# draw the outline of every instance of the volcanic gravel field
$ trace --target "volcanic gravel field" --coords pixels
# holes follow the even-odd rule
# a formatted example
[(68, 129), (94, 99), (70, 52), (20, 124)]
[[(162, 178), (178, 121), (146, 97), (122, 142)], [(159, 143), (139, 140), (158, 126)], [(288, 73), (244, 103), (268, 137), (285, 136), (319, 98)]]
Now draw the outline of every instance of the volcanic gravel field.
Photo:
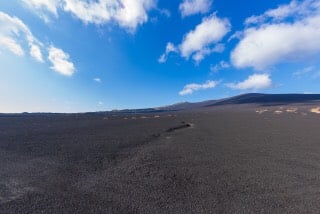
[(235, 106), (204, 108), (199, 110), (141, 114), (100, 113), (84, 114), (22, 114), (0, 115), (0, 213), (194, 213), (320, 213), (320, 115), (310, 112), (306, 106), (290, 111), (285, 107), (270, 107), (266, 110), (250, 106)]

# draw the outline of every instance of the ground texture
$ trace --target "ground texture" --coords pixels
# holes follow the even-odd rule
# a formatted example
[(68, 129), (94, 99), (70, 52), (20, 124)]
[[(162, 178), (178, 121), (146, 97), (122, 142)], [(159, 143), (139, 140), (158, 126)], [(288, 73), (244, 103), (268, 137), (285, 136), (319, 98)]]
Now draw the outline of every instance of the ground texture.
[(301, 111), (271, 110), (248, 108), (224, 108), (207, 108), (197, 111), (139, 115), (107, 114), (42, 115), (0, 115), (0, 213), (319, 213), (320, 206), (320, 115)]

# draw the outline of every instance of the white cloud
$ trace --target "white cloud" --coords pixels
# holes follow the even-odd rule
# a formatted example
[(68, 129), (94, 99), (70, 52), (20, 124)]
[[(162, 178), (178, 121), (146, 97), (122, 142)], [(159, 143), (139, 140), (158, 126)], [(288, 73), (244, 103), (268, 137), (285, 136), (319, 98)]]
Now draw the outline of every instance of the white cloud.
[(74, 64), (73, 63), (69, 61), (69, 55), (62, 50), (57, 48), (53, 46), (51, 46), (48, 51), (49, 51), (49, 55), (48, 58), (52, 65), (50, 68), (55, 71), (63, 75), (68, 76), (72, 76), (75, 70)]
[(137, 26), (142, 24), (148, 21), (148, 17), (147, 12), (149, 10), (156, 5), (154, 0), (122, 0), (121, 4), (122, 3), (115, 16), (115, 20), (118, 22), (120, 26), (134, 30)]
[[(39, 62), (44, 62), (43, 55), (41, 49), (44, 45), (35, 37), (33, 35), (28, 26), (23, 23), (20, 19), (16, 17), (12, 17), (6, 13), (0, 12), (0, 48), (6, 49), (15, 54), (19, 56), (23, 56), (28, 52), (32, 58)], [(70, 56), (64, 52), (60, 49), (59, 49), (52, 46), (48, 48), (49, 55), (48, 60), (54, 65), (50, 68), (64, 75), (71, 76), (74, 72), (75, 68), (73, 63), (68, 61)], [(28, 48), (28, 51), (24, 50)]]
[(172, 52), (176, 52), (178, 51), (176, 47), (175, 47), (173, 43), (169, 42), (168, 44), (167, 42), (165, 53), (164, 53), (159, 57), (158, 61), (159, 63), (163, 63), (167, 61), (167, 59), (168, 55)]
[(62, 1), (60, 0), (22, 0), (23, 3), (29, 7), (29, 9), (30, 9), (36, 12), (36, 14), (46, 22), (49, 22), (50, 18), (49, 19), (49, 14), (53, 14), (56, 18), (58, 16), (58, 12), (57, 12), (59, 4)]
[(204, 58), (212, 53), (216, 52), (217, 53), (221, 53), (223, 52), (225, 48), (224, 44), (218, 44), (213, 47), (211, 48), (204, 48), (200, 50), (194, 54), (192, 55), (192, 59), (197, 63), (195, 64), (199, 64)]
[(22, 0), (24, 3), (34, 9), (39, 10), (47, 10), (49, 12), (55, 14), (53, 15), (57, 15), (57, 10), (58, 4), (60, 0)]
[(243, 36), (243, 32), (241, 31), (237, 31), (231, 35), (228, 39), (228, 43), (229, 42), (235, 39), (241, 39)]
[(179, 9), (181, 13), (182, 17), (184, 17), (200, 13), (203, 14), (209, 12), (210, 9), (212, 4), (212, 0), (185, 0), (179, 5)]
[(221, 70), (225, 69), (230, 68), (230, 64), (229, 63), (224, 61), (220, 61), (219, 63), (215, 65), (211, 65), (210, 67), (210, 71), (213, 73), (216, 73)]
[(24, 55), (24, 51), (20, 45), (21, 44), (19, 44), (13, 39), (9, 37), (1, 36), (0, 34), (0, 47), (4, 47), (6, 48), (13, 53), (19, 56), (23, 56)]
[(216, 81), (211, 81), (209, 80), (202, 84), (198, 84), (194, 83), (188, 84), (178, 93), (182, 96), (191, 94), (196, 91), (201, 90), (209, 89), (211, 88), (215, 88), (218, 84), (218, 82)]
[(233, 83), (225, 84), (230, 88), (238, 90), (259, 90), (268, 88), (272, 86), (272, 81), (269, 74), (254, 74), (250, 76), (247, 79), (242, 82), (237, 83)]
[(148, 16), (147, 12), (151, 9), (156, 6), (156, 0), (97, 0), (93, 1), (81, 0), (83, 1), (75, 0), (23, 0), (23, 2), (36, 12), (42, 18), (46, 21), (48, 21), (48, 14), (54, 14), (57, 18), (59, 9), (65, 12), (70, 13), (75, 17), (79, 19), (86, 24), (92, 24), (101, 25), (113, 21), (121, 27), (128, 29), (129, 31), (133, 31), (140, 25), (148, 21)]
[(293, 1), (287, 5), (283, 5), (273, 10), (270, 10), (260, 16), (251, 17), (247, 19), (246, 24), (258, 24), (255, 26), (246, 28), (243, 33), (243, 37), (231, 54), (231, 62), (238, 68), (252, 67), (257, 70), (263, 70), (273, 65), (283, 62), (287, 62), (307, 60), (320, 54), (320, 5), (319, 1), (313, 0), (305, 0), (300, 3)]
[(0, 13), (0, 48), (6, 49), (19, 56), (25, 55), (24, 46), (29, 46), (30, 50), (30, 55), (38, 61), (42, 62), (42, 55), (41, 51), (39, 47), (41, 44), (33, 35), (30, 30), (19, 18), (11, 16), (5, 13), (1, 12)]
[(257, 24), (262, 23), (269, 20), (275, 22), (279, 22), (284, 20), (288, 18), (288, 17), (299, 18), (311, 15), (317, 14), (318, 11), (320, 7), (320, 4), (318, 0), (309, 0), (299, 1), (293, 0), (288, 4), (281, 5), (274, 9), (267, 10), (264, 14), (257, 16), (252, 16), (246, 19), (245, 22), (246, 25)]
[[(195, 27), (195, 29), (189, 32), (185, 35), (181, 44), (177, 46), (176, 50), (180, 53), (181, 57), (188, 59), (191, 57), (197, 63), (204, 59), (205, 57), (213, 52), (221, 52), (225, 49), (223, 44), (216, 44), (221, 41), (226, 34), (231, 30), (231, 25), (228, 19), (222, 19), (218, 18), (214, 13), (211, 16), (204, 18), (200, 24)], [(159, 61), (164, 62), (170, 52), (167, 52), (167, 48), (166, 51), (160, 58)], [(171, 42), (167, 44), (172, 44)]]
[(99, 78), (94, 78), (93, 80), (98, 83), (101, 83), (103, 81)]
[(109, 1), (111, 0), (104, 1), (98, 0), (100, 1), (90, 1), (68, 0), (64, 0), (64, 4), (63, 9), (68, 12), (72, 13), (73, 15), (81, 20), (85, 23), (87, 23), (102, 24), (111, 20), (111, 19), (116, 13), (117, 8), (120, 7), (120, 2), (116, 1)]
[(43, 59), (41, 51), (38, 45), (32, 44), (30, 48), (30, 55), (35, 59), (40, 62), (44, 62)]
[(203, 18), (202, 23), (196, 26), (196, 28), (185, 35), (183, 41), (180, 46), (181, 55), (186, 58), (189, 58), (193, 54), (204, 50), (209, 47), (213, 44), (218, 42), (229, 32), (231, 27), (230, 22), (226, 19), (220, 19), (214, 14), (204, 19)]

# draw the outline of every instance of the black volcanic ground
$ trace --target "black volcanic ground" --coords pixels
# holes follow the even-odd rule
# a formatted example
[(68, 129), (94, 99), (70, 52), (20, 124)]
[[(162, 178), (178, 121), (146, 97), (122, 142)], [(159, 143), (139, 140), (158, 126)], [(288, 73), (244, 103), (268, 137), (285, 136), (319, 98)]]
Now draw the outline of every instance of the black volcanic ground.
[(320, 208), (320, 114), (309, 112), (318, 103), (258, 106), (253, 104), (233, 105), (222, 105), (183, 111), (148, 113), (49, 114), (0, 115), (0, 213), (318, 213)]

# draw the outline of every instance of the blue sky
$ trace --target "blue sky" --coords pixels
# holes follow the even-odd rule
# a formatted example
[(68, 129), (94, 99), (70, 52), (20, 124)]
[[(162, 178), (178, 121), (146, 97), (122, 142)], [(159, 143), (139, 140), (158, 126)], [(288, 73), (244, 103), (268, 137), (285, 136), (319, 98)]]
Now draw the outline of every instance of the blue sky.
[(193, 102), (226, 97), (249, 92), (280, 93), (320, 93), (320, 0), (293, 1), (281, 0), (258, 1), (254, 0), (235, 1), (231, 0), (71, 0), (13, 0), (0, 2), (0, 112), (77, 112), (132, 108), (156, 107), (186, 101)]

